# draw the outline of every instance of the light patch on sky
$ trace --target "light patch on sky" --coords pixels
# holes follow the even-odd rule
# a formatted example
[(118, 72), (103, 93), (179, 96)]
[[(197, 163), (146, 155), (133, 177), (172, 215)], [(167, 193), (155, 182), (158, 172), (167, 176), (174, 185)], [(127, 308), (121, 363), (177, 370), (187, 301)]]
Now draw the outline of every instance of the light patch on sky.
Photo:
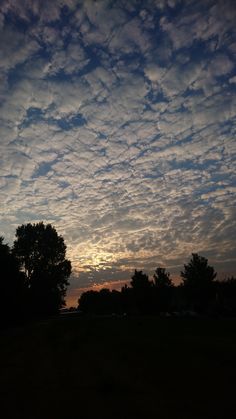
[(76, 295), (76, 291), (96, 284), (113, 283), (128, 280), (134, 267), (152, 273), (159, 264), (167, 266), (173, 275), (177, 274), (192, 252), (197, 252), (207, 257), (219, 272), (235, 273), (235, 224), (236, 178), (235, 174), (236, 70), (236, 9), (234, 0), (149, 0), (145, 1), (71, 0), (1, 0), (0, 7), (0, 196), (1, 201), (0, 232), (11, 245), (13, 241), (16, 227), (22, 223), (42, 221), (52, 223), (65, 239), (73, 266), (70, 295)]

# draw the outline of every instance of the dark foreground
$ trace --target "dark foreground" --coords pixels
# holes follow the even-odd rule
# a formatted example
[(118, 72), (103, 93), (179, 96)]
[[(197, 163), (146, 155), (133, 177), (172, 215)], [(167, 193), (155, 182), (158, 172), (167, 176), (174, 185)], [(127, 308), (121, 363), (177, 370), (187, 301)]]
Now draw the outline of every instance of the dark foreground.
[(42, 419), (93, 418), (126, 419), (147, 418), (171, 419), (220, 418), (225, 417), (229, 419), (236, 417), (235, 381), (236, 373), (236, 319), (136, 318), (93, 318), (70, 316), (63, 318), (55, 319), (22, 328), (0, 332), (0, 396), (1, 400), (0, 413), (2, 418)]

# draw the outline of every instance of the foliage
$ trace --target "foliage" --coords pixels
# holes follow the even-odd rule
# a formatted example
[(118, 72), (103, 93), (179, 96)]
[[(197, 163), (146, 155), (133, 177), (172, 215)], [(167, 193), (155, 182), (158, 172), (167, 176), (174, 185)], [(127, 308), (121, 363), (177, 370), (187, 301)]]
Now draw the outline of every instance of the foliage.
[(64, 298), (66, 293), (66, 289), (71, 271), (71, 262), (65, 258), (66, 254), (66, 246), (62, 237), (57, 234), (56, 229), (49, 224), (45, 225), (41, 222), (36, 224), (28, 224), (19, 226), (16, 231), (16, 239), (13, 248), (13, 253), (26, 277), (26, 285), (28, 292), (28, 299), (29, 309), (37, 313), (46, 313), (55, 312), (64, 305)]
[(166, 268), (157, 267), (153, 276), (154, 284), (154, 288), (153, 292), (154, 292), (153, 302), (154, 308), (153, 306), (153, 311), (157, 313), (164, 312), (168, 312), (171, 310), (173, 290), (172, 291), (173, 285), (172, 281), (170, 277), (170, 273), (166, 271)]
[(196, 285), (210, 283), (214, 280), (217, 274), (214, 270), (214, 268), (208, 265), (208, 260), (204, 257), (197, 255), (199, 254), (193, 253), (191, 259), (189, 263), (184, 265), (184, 269), (185, 270), (181, 271), (181, 276), (185, 285)]
[(219, 314), (236, 316), (236, 278), (232, 276), (228, 278), (223, 281), (217, 281), (216, 284), (216, 305), (217, 311)]
[(207, 312), (214, 303), (215, 295), (215, 288), (213, 282), (217, 275), (213, 267), (209, 266), (206, 258), (193, 253), (191, 259), (189, 263), (184, 265), (184, 270), (180, 272), (183, 280), (183, 284), (185, 291), (188, 308), (192, 309), (199, 312)]
[[(0, 265), (1, 269), (0, 288), (0, 308), (1, 318), (6, 318), (13, 317), (17, 314), (19, 315), (22, 309), (24, 293), (24, 275), (20, 272), (18, 263), (16, 259), (12, 253), (10, 247), (6, 244), (3, 243), (3, 237), (0, 237)], [(9, 312), (9, 307), (11, 308)]]
[(151, 314), (152, 311), (150, 301), (152, 297), (152, 287), (153, 283), (149, 280), (148, 275), (147, 275), (141, 270), (139, 271), (135, 270), (130, 283), (132, 288), (133, 298), (133, 307), (134, 311), (139, 313), (146, 314)]
[(131, 314), (169, 314), (180, 315), (212, 314), (236, 315), (236, 279), (233, 277), (223, 281), (215, 281), (216, 274), (213, 267), (209, 266), (207, 259), (194, 253), (189, 263), (184, 266), (184, 271), (180, 273), (183, 279), (183, 283), (178, 286), (174, 286), (169, 274), (165, 268), (158, 267), (155, 271), (153, 277), (153, 281), (150, 281), (147, 275), (142, 271), (135, 270), (130, 282), (131, 286), (125, 285), (120, 292), (103, 289), (99, 292), (95, 291), (87, 291), (80, 296), (79, 303), (79, 309), (86, 313), (105, 314), (110, 314), (115, 313), (120, 314), (124, 313)]
[(122, 312), (121, 297), (121, 293), (115, 290), (110, 291), (109, 289), (104, 288), (99, 291), (92, 290), (82, 293), (79, 299), (79, 309), (83, 311), (84, 313), (105, 314), (119, 313)]
[(152, 284), (148, 277), (142, 270), (140, 271), (135, 270), (135, 271), (132, 277), (131, 276), (131, 281), (130, 283), (133, 289), (143, 291), (141, 290), (149, 289)]
[(171, 280), (169, 271), (168, 273), (165, 268), (157, 267), (157, 268), (153, 276), (154, 280), (154, 285), (158, 288), (168, 287), (173, 286), (172, 280)]
[[(224, 281), (215, 281), (216, 273), (213, 267), (209, 266), (207, 259), (194, 253), (190, 261), (181, 272), (182, 282), (181, 286), (174, 286), (170, 277), (170, 273), (165, 268), (157, 267), (153, 276), (153, 281), (141, 270), (135, 270), (130, 282), (130, 286), (124, 286), (120, 292), (115, 290), (103, 289), (99, 291), (87, 291), (80, 296), (79, 303), (79, 309), (86, 313), (103, 314), (123, 313), (134, 314), (155, 314), (177, 312), (189, 312), (230, 315), (236, 315), (236, 278), (232, 277)], [(57, 312), (64, 304), (65, 295), (71, 270), (71, 263), (66, 258), (66, 246), (63, 239), (50, 224), (45, 225), (41, 222), (36, 224), (28, 224), (19, 226), (16, 231), (16, 238), (12, 250), (0, 236), (0, 264), (1, 268), (0, 287), (0, 309), (1, 319), (16, 318), (19, 314), (23, 314), (27, 317), (31, 314), (48, 314)]]

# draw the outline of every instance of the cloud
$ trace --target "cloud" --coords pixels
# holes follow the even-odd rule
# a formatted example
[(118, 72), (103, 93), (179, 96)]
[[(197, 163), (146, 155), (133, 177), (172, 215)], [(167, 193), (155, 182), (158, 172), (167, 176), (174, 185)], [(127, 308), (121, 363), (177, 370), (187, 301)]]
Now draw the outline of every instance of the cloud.
[(177, 275), (190, 252), (202, 252), (221, 266), (232, 266), (235, 256), (234, 235), (235, 178), (233, 169), (235, 162), (235, 67), (233, 57), (235, 39), (232, 2), (226, 2), (223, 14), (223, 3), (208, 1), (201, 5), (195, 1), (187, 2), (182, 9), (179, 1), (148, 1), (141, 7), (134, 1), (112, 4), (108, 1), (95, 2), (59, 1), (47, 3), (18, 0), (19, 2), (4, 1), (1, 5), (2, 57), (0, 66), (1, 88), (0, 195), (2, 209), (0, 228), (7, 241), (12, 242), (15, 228), (22, 223), (40, 220), (53, 223), (68, 245), (68, 257), (72, 260), (76, 282), (75, 289), (97, 282), (126, 280), (134, 268), (144, 269), (150, 274), (160, 262)]
[(0, 35), (1, 61), (0, 68), (3, 73), (12, 69), (18, 65), (23, 63), (40, 48), (37, 42), (29, 38), (27, 34), (23, 34), (19, 33), (17, 38), (13, 29), (9, 28), (3, 28)]
[(79, 45), (75, 43), (70, 43), (65, 50), (56, 50), (49, 64), (48, 63), (47, 75), (53, 75), (63, 70), (65, 74), (69, 74), (78, 73), (82, 69), (89, 63), (89, 59), (86, 56), (84, 49)]
[(236, 83), (236, 76), (234, 76), (229, 79), (229, 83)]

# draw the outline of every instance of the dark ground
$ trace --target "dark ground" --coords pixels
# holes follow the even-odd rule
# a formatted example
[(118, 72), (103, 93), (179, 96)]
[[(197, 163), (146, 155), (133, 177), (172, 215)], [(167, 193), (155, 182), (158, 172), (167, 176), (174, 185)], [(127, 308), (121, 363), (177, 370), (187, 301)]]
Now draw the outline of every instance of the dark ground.
[(223, 418), (232, 419), (236, 417), (235, 381), (236, 377), (236, 319), (170, 318), (143, 318), (135, 317), (113, 318), (79, 317), (69, 315), (64, 317), (0, 332), (0, 416), (4, 419), (12, 418), (33, 419), (67, 419), (74, 418), (89, 419), (96, 418), (122, 419), (151, 418), (168, 419)]

